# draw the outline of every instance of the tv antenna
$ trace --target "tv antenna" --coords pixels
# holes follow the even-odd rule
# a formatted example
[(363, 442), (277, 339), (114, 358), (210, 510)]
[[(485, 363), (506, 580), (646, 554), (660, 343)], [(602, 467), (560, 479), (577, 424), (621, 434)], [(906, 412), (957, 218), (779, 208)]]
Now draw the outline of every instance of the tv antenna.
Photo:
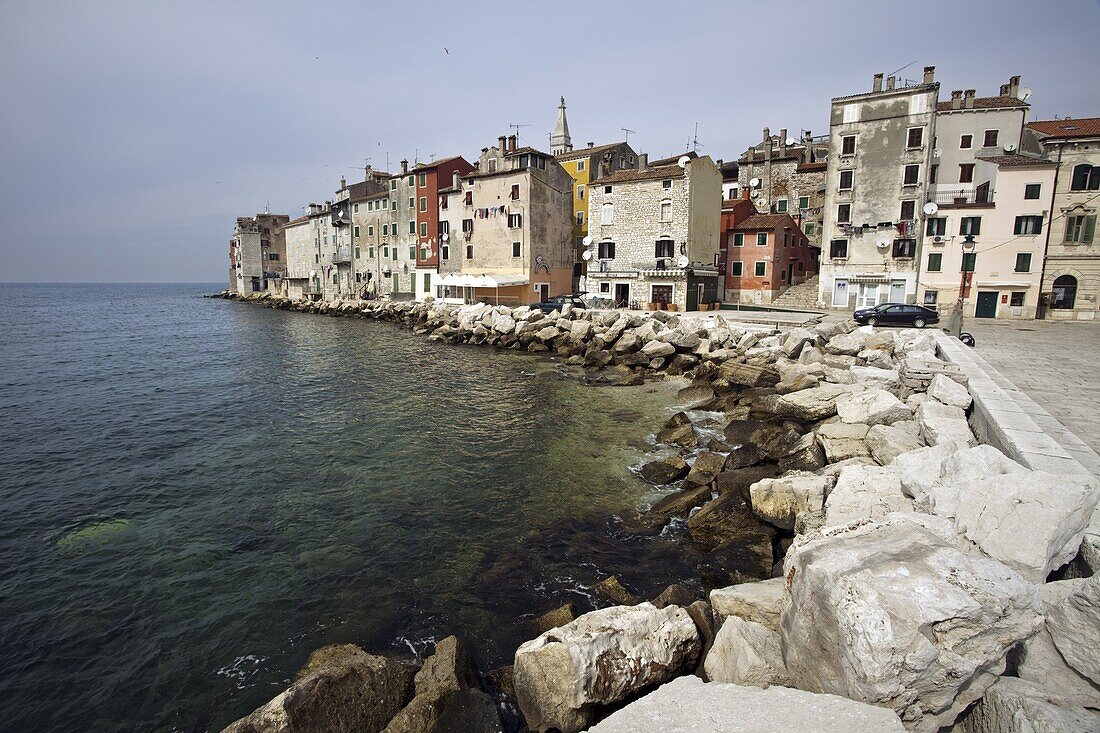
[(521, 128), (531, 126), (531, 124), (525, 123), (513, 123), (508, 126), (515, 130), (517, 141), (521, 139)]
[(619, 129), (625, 132), (625, 137), (624, 142), (628, 144), (629, 140), (629, 134), (636, 134), (636, 131), (623, 127)]
[(688, 147), (694, 152), (697, 153), (699, 148), (704, 146), (699, 144), (697, 135), (698, 131), (698, 122), (695, 123), (694, 133)]
[(895, 76), (899, 72), (918, 62), (914, 60), (907, 64), (887, 74), (887, 76)]

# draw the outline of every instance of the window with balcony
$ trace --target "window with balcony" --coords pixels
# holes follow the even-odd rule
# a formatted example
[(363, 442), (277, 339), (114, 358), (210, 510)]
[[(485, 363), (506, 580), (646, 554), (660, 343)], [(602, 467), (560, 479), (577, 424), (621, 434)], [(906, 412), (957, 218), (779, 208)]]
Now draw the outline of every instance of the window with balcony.
[(849, 135), (842, 137), (842, 148), (841, 155), (853, 155), (856, 151), (856, 135)]
[(927, 259), (927, 265), (926, 270), (929, 272), (940, 272), (942, 268), (942, 253), (929, 253)]
[(838, 204), (837, 209), (837, 223), (850, 223), (851, 219), (851, 204), (844, 203), (846, 204)]
[(916, 240), (909, 238), (894, 239), (892, 253), (892, 257), (896, 259), (911, 259), (915, 256)]
[(830, 259), (846, 259), (848, 255), (848, 240), (844, 239), (839, 239), (830, 241)]
[(1041, 233), (1043, 216), (1023, 215), (1015, 217), (1014, 232), (1015, 235), (1037, 235)]
[(605, 260), (615, 259), (615, 242), (609, 241), (602, 241), (598, 243), (598, 259)]
[(916, 148), (920, 148), (923, 144), (923, 137), (924, 127), (916, 127), (914, 128), (909, 128), (907, 136), (907, 148), (913, 149)]
[(663, 239), (655, 241), (655, 257), (659, 259), (664, 258), (672, 258), (674, 255), (674, 241), (667, 239)]
[(973, 217), (962, 217), (960, 220), (960, 227), (959, 234), (962, 236), (970, 235), (977, 236), (980, 234), (981, 224), (981, 216), (975, 216)]
[(959, 164), (959, 183), (971, 183), (974, 179), (974, 173), (975, 163)]
[(1089, 244), (1093, 243), (1095, 237), (1096, 219), (1096, 215), (1076, 215), (1067, 217), (1064, 238), (1064, 243), (1081, 244)]
[(914, 186), (918, 185), (920, 167), (918, 163), (904, 166), (903, 185), (906, 186)]
[(839, 190), (844, 191), (852, 190), (854, 182), (854, 170), (845, 170), (840, 172), (839, 177)]

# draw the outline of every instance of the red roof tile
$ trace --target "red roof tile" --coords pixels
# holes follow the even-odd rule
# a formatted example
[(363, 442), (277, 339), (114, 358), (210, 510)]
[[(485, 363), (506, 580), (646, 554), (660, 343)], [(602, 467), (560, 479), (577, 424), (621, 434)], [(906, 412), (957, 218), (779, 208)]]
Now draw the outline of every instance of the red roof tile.
[(996, 96), (990, 97), (974, 98), (972, 108), (962, 106), (958, 109), (953, 108), (950, 101), (941, 101), (937, 103), (937, 111), (967, 111), (973, 109), (1011, 108), (1013, 107), (1026, 108), (1031, 106), (1027, 103), (1013, 96)]
[(1080, 118), (1078, 119), (1068, 119), (1044, 121), (1035, 121), (1028, 124), (1029, 128), (1046, 136), (1061, 138), (1076, 138), (1100, 136), (1100, 118)]

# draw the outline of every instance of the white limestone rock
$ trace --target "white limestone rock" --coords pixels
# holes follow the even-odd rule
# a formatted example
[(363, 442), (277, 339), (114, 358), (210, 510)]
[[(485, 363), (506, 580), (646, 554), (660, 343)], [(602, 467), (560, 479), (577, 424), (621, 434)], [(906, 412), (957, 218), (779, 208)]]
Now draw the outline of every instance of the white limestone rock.
[(617, 702), (651, 685), (659, 684), (693, 667), (701, 651), (701, 643), (696, 626), (684, 609), (672, 605), (660, 610), (647, 602), (632, 606), (617, 606), (593, 611), (521, 645), (514, 656), (514, 684), (517, 701), (530, 728), (539, 732), (554, 728), (564, 733), (574, 733), (589, 726), (596, 706)]
[(640, 353), (648, 357), (653, 358), (668, 356), (676, 353), (676, 347), (669, 343), (657, 340), (651, 340), (641, 348)]
[(570, 338), (575, 342), (582, 343), (588, 340), (592, 333), (592, 325), (590, 321), (586, 320), (575, 320), (570, 325)]
[[(1050, 615), (1085, 584), (1086, 579), (1074, 579), (1043, 584), (1039, 586), (1042, 610), (1048, 621), (1037, 634), (1023, 643), (1016, 660), (1017, 675), (1021, 678), (1058, 692), (1062, 696), (1088, 707), (1100, 709), (1100, 687), (1070, 666), (1055, 643), (1049, 621)], [(1059, 640), (1063, 647), (1072, 648), (1077, 641), (1061, 634), (1061, 626), (1057, 621), (1054, 628), (1059, 634)], [(1083, 646), (1084, 651), (1090, 651), (1089, 647)]]
[(836, 414), (836, 402), (839, 396), (849, 393), (850, 387), (830, 384), (823, 384), (817, 387), (777, 396), (770, 401), (761, 400), (761, 406), (767, 405), (778, 416), (807, 421), (817, 421)]
[(1002, 677), (988, 689), (982, 699), (953, 730), (959, 733), (1100, 733), (1100, 712), (1089, 710), (1069, 700), (1055, 686), (1039, 684), (1011, 677)]
[(780, 637), (777, 632), (755, 622), (744, 620), (736, 616), (729, 616), (722, 624), (704, 661), (704, 671), (710, 681), (762, 687), (787, 684), (787, 677), (780, 647)]
[(830, 354), (856, 356), (863, 348), (867, 335), (859, 331), (852, 331), (854, 332), (834, 336), (827, 341), (824, 347), (825, 353)]
[(784, 578), (774, 578), (767, 580), (740, 584), (712, 590), (709, 596), (712, 611), (719, 623), (729, 616), (736, 616), (748, 621), (756, 622), (774, 631), (778, 631), (781, 611), (786, 590)]
[(920, 504), (922, 509), (953, 519), (957, 516), (958, 504), (966, 494), (967, 487), (987, 479), (1011, 476), (1024, 477), (1029, 474), (1029, 470), (989, 445), (966, 447), (955, 444), (955, 450), (945, 453), (938, 475), (932, 484), (928, 495)]
[(900, 384), (899, 370), (890, 368), (885, 369), (872, 366), (863, 366), (853, 365), (849, 370), (853, 378), (856, 383), (868, 383), (880, 385), (886, 387), (895, 388)]
[(972, 446), (977, 443), (969, 427), (963, 410), (957, 407), (949, 406), (934, 400), (926, 400), (920, 404), (916, 411), (916, 417), (920, 430), (921, 436), (928, 445), (938, 445), (951, 442), (961, 442)]
[(850, 424), (842, 422), (825, 423), (819, 427), (815, 434), (816, 439), (821, 446), (829, 463), (840, 462), (854, 458), (870, 456), (865, 440), (868, 430), (868, 426), (864, 424)]
[(1050, 611), (1046, 619), (1046, 626), (1056, 647), (1071, 668), (1096, 684), (1100, 684), (1100, 575), (1089, 578)]
[(764, 479), (753, 484), (749, 488), (753, 512), (761, 519), (783, 529), (794, 529), (797, 516), (804, 512), (822, 513), (825, 496), (831, 482), (829, 478), (801, 472), (794, 472), (780, 478)]
[(837, 414), (843, 422), (864, 424), (869, 426), (878, 425), (888, 425), (898, 422), (912, 419), (912, 411), (893, 394), (883, 389), (876, 388), (860, 391), (855, 391), (839, 396), (836, 401)]
[(851, 528), (827, 528), (817, 536), (797, 537), (783, 564), (790, 592), (780, 620), (784, 654), (792, 685), (806, 690), (844, 695), (852, 699), (895, 709), (911, 732), (930, 733), (952, 724), (960, 713), (982, 696), (1003, 670), (1007, 651), (1041, 627), (1035, 587), (1012, 569), (979, 553), (962, 551), (954, 539), (954, 529), (946, 519), (917, 514), (893, 514), (878, 522)]
[(891, 467), (867, 466), (848, 466), (841, 471), (834, 487), (830, 492), (825, 505), (825, 522), (827, 526), (846, 525), (864, 521), (879, 521), (892, 512), (913, 512), (913, 501), (902, 492), (897, 470)]
[(714, 682), (706, 683), (694, 676), (686, 676), (672, 681), (614, 713), (590, 729), (589, 733), (774, 733), (792, 731), (800, 733), (905, 733), (902, 724), (891, 710), (852, 701), (836, 695), (822, 695), (775, 685), (765, 689)]
[(927, 392), (929, 396), (944, 404), (965, 410), (969, 408), (972, 402), (972, 398), (967, 387), (943, 374), (936, 374), (930, 383)]
[(922, 444), (919, 437), (917, 425), (914, 421), (903, 421), (888, 425), (875, 425), (869, 429), (865, 439), (868, 450), (875, 461), (881, 465), (889, 465), (901, 454), (921, 448)]
[(815, 339), (815, 335), (810, 330), (803, 328), (798, 327), (790, 329), (787, 333), (782, 343), (782, 351), (783, 355), (790, 359), (797, 359), (806, 344), (812, 344)]

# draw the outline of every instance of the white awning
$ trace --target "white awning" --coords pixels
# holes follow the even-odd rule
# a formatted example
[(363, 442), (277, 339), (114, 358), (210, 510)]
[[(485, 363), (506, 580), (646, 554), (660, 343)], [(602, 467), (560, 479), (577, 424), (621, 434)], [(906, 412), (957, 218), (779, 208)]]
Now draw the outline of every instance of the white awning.
[(526, 275), (518, 274), (506, 274), (480, 275), (452, 273), (443, 277), (439, 284), (448, 287), (475, 287), (496, 288), (527, 284), (530, 280)]

